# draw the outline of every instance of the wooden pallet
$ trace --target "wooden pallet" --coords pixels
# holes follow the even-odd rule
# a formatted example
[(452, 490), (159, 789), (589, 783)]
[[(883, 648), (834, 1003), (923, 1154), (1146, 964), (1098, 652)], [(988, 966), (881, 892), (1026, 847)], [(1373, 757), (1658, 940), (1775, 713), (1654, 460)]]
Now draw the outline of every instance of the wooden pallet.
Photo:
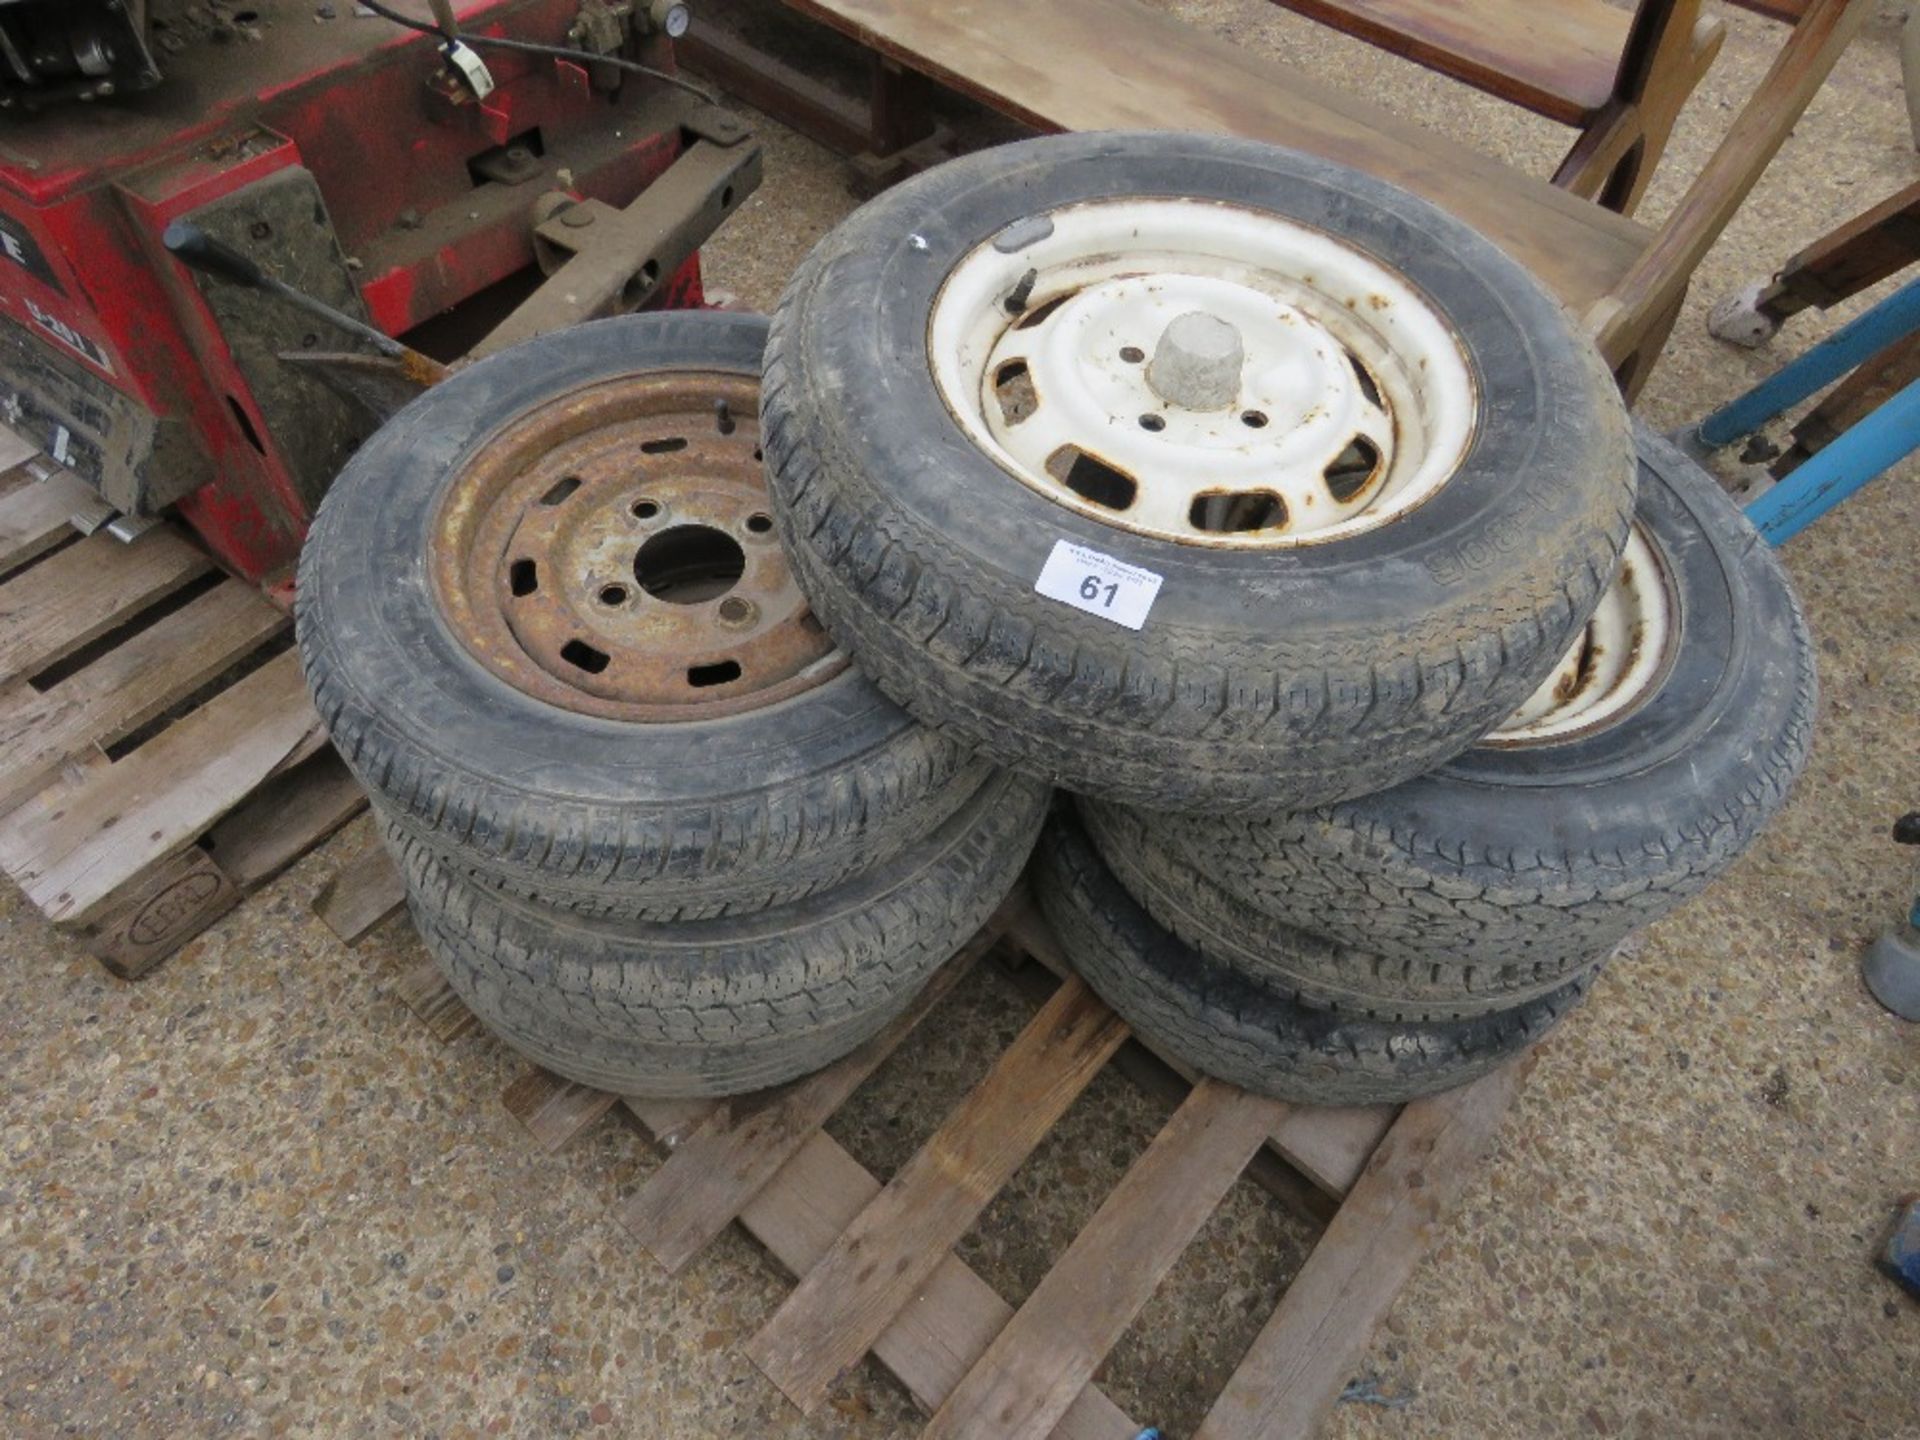
[(0, 868), (55, 925), (74, 934), (118, 976), (137, 978), (214, 921), (241, 898), (358, 811), (365, 799), (328, 744), (288, 643), (289, 617), (253, 587), (220, 574), (206, 554), (179, 530), (160, 524), (126, 543), (96, 525), (110, 515), (89, 486), (42, 458), (22, 454), (0, 437), (0, 529)]
[[(725, 1103), (618, 1098), (533, 1069), (507, 1089), (504, 1103), (541, 1145), (555, 1151), (620, 1105), (668, 1152), (615, 1217), (654, 1258), (676, 1273), (736, 1219), (798, 1282), (746, 1351), (800, 1408), (813, 1413), (860, 1358), (871, 1353), (932, 1417), (923, 1435), (1000, 1440), (1135, 1440), (1143, 1428), (1095, 1384), (1095, 1372), (1236, 1180), (1247, 1174), (1281, 1193), (1304, 1191), (1328, 1219), (1318, 1244), (1214, 1403), (1195, 1440), (1268, 1440), (1312, 1434), (1358, 1368), (1376, 1330), (1493, 1138), (1524, 1077), (1524, 1062), (1445, 1095), (1398, 1107), (1346, 1109), (1288, 1106), (1205, 1078), (1190, 1086), (1129, 1038), (1127, 1026), (1064, 966), (1047, 925), (1017, 896), (884, 1033), (828, 1069), (779, 1089)], [(954, 1253), (954, 1247), (1087, 1084), (1108, 1063), (1182, 1097), (1174, 1114), (1017, 1311)], [(883, 1184), (821, 1127), (942, 1000), (966, 969), (997, 944), (1040, 960), (1059, 976), (1031, 1021), (913, 1158)], [(403, 905), (400, 878), (377, 847), (353, 862), (316, 902), (321, 915), (350, 943)], [(403, 999), (445, 1039), (476, 1023), (421, 953), (400, 979)]]

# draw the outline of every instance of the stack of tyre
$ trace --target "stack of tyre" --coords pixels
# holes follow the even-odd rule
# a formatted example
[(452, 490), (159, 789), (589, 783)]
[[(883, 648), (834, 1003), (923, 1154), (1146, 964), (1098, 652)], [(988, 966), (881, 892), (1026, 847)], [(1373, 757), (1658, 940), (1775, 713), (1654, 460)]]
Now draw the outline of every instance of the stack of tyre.
[[(301, 637), (319, 705), (406, 864), (416, 918), (455, 986), (497, 1031), (556, 1070), (617, 1089), (702, 1094), (786, 1079), (872, 1034), (1008, 891), (1057, 786), (1032, 876), (1072, 964), (1142, 1037), (1196, 1069), (1292, 1101), (1397, 1101), (1462, 1082), (1517, 1054), (1576, 1004), (1619, 939), (1701, 887), (1751, 843), (1805, 759), (1814, 675), (1803, 619), (1777, 563), (1709, 477), (1628, 419), (1602, 363), (1550, 296), (1494, 246), (1406, 192), (1318, 160), (1214, 136), (1059, 136), (971, 156), (895, 188), (828, 235), (793, 278), (761, 357), (742, 317), (637, 318), (566, 331), (467, 369), (383, 429), (329, 495), (303, 560)], [(659, 370), (734, 380), (659, 402), (601, 400)], [(693, 547), (697, 529), (726, 533), (729, 549)]]
[(1017, 880), (1047, 811), (1048, 787), (981, 762), (889, 703), (818, 628), (773, 535), (756, 416), (766, 321), (741, 315), (677, 313), (600, 322), (534, 340), (454, 375), (380, 429), (328, 492), (303, 551), (296, 610), (309, 687), (337, 747), (368, 790), (378, 824), (403, 873), (416, 927), (455, 990), (486, 1026), (538, 1063), (595, 1088), (659, 1096), (723, 1095), (765, 1088), (826, 1065), (880, 1029), (984, 922)]

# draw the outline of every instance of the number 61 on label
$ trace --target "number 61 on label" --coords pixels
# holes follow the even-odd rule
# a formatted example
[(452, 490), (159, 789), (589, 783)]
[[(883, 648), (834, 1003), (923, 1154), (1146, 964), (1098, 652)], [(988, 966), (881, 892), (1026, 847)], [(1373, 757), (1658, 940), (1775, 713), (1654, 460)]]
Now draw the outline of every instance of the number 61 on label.
[(1141, 630), (1161, 585), (1163, 576), (1063, 539), (1056, 542), (1034, 586), (1037, 593), (1135, 631)]

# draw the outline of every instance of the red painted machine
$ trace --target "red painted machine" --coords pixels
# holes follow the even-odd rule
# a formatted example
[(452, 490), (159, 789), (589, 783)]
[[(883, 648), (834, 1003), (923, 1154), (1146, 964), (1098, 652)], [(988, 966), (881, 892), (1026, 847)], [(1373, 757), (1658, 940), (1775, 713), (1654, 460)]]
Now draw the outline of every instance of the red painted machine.
[[(115, 84), (129, 57), (123, 43), (73, 33), (71, 0), (0, 0), (0, 413), (125, 515), (146, 517), (174, 504), (236, 573), (270, 583), (286, 575), (318, 496), (372, 422), (311, 368), (281, 358), (343, 349), (336, 333), (269, 297), (190, 272), (160, 245), (168, 222), (186, 218), (283, 281), (444, 359), (535, 293), (544, 268), (584, 264), (586, 231), (553, 230), (571, 205), (576, 227), (599, 215), (604, 235), (672, 168), (679, 179), (659, 190), (666, 212), (622, 235), (631, 268), (599, 298), (554, 323), (646, 305), (701, 303), (697, 245), (758, 182), (758, 152), (737, 120), (670, 82), (633, 73), (636, 63), (672, 72), (665, 8), (597, 0), (471, 0), (451, 6), (462, 36), (495, 35), (604, 55), (604, 61), (475, 48), (451, 60), (441, 39), (360, 11), (351, 0), (203, 0), (105, 5), (116, 16), (143, 20), (157, 80), (133, 64), (143, 89)], [(20, 23), (36, 3), (67, 18), (53, 62), (25, 52)], [(462, 67), (475, 53), (485, 62), (478, 80)], [(694, 149), (714, 154), (688, 177)]]

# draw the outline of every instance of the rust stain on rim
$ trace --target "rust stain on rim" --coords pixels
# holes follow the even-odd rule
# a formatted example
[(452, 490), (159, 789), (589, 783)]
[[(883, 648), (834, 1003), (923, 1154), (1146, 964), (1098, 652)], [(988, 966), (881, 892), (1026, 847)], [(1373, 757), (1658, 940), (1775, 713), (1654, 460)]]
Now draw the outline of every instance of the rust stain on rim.
[(705, 720), (773, 705), (837, 676), (848, 663), (812, 616), (777, 543), (760, 456), (757, 381), (724, 372), (661, 372), (602, 381), (557, 397), (516, 418), (490, 440), (448, 486), (432, 526), (430, 570), (444, 616), (466, 649), (491, 672), (525, 694), (571, 712), (642, 722)]

